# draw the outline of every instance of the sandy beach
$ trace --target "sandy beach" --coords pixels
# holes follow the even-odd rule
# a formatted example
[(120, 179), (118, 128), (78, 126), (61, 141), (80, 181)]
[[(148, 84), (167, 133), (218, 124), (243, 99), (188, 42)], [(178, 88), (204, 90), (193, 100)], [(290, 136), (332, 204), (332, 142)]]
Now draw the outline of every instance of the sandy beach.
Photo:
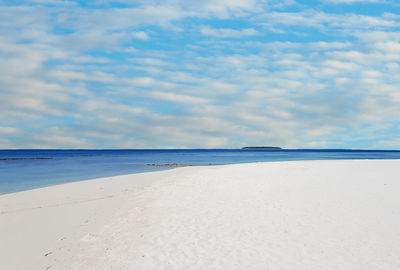
[(0, 269), (294, 269), (298, 270), (325, 269), (400, 269), (400, 183), (399, 178), (400, 160), (336, 160), (332, 161), (309, 161), (271, 162), (214, 166), (176, 168), (172, 170), (112, 177), (59, 185), (0, 196)]

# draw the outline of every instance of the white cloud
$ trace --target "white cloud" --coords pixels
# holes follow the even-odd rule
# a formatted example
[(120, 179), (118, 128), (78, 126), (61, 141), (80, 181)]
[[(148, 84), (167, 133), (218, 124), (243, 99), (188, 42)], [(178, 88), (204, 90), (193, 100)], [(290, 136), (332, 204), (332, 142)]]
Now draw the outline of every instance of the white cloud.
[[(8, 138), (0, 140), (0, 147), (100, 147), (232, 147), (255, 144), (269, 144), (287, 147), (331, 145), (339, 133), (343, 134), (364, 124), (398, 121), (400, 102), (399, 86), (400, 36), (396, 31), (400, 18), (394, 14), (371, 16), (352, 14), (333, 14), (312, 9), (299, 12), (281, 12), (271, 11), (280, 1), (184, 1), (178, 0), (150, 1), (124, 1), (130, 8), (109, 8), (109, 2), (97, 2), (92, 10), (77, 6), (70, 9), (58, 9), (34, 6), (24, 7), (1, 7), (0, 60), (0, 119), (4, 127), (0, 128), (0, 133)], [(238, 25), (245, 21), (246, 28), (228, 27), (225, 20), (206, 27), (201, 26), (210, 23), (207, 19), (239, 19)], [(283, 35), (266, 33), (257, 30), (260, 22), (270, 29), (282, 29)], [(307, 27), (317, 28), (322, 35), (314, 35)], [(140, 42), (151, 38), (153, 42)]]
[(390, 41), (386, 41), (388, 42), (379, 42), (375, 44), (375, 46), (378, 50), (383, 51), (387, 53), (391, 53), (398, 54), (400, 53), (400, 42)]
[(400, 148), (400, 137), (399, 139), (387, 140), (379, 141), (378, 144), (380, 146), (393, 148), (398, 148), (396, 149)]
[(300, 12), (270, 12), (260, 16), (258, 20), (260, 24), (273, 29), (280, 25), (289, 26), (306, 27), (317, 28), (323, 30), (332, 31), (336, 29), (344, 29), (348, 32), (354, 32), (361, 29), (380, 29), (396, 27), (400, 26), (400, 24), (398, 16), (388, 13), (386, 13), (379, 17), (355, 14), (354, 13), (342, 14), (332, 14), (310, 9)]
[(329, 146), (329, 142), (325, 141), (310, 141), (312, 142), (305, 143), (304, 148), (328, 148)]
[(7, 136), (16, 135), (20, 133), (20, 130), (17, 128), (12, 127), (8, 127), (0, 126), (0, 134), (3, 136)]
[(136, 38), (142, 40), (150, 40), (150, 38), (146, 32), (142, 31), (136, 31), (138, 32), (133, 32), (132, 35)]
[(51, 129), (49, 134), (47, 130), (45, 133), (38, 136), (32, 136), (31, 141), (33, 141), (29, 144), (30, 148), (40, 148), (44, 149), (61, 148), (65, 148), (70, 149), (79, 148), (83, 149), (92, 148), (93, 144), (89, 141), (87, 139), (81, 138), (77, 136), (71, 136), (60, 134), (51, 134), (52, 132)]
[(130, 84), (134, 86), (144, 87), (148, 87), (154, 84), (155, 83), (153, 79), (149, 77), (138, 77), (134, 78), (130, 78), (125, 80), (128, 84)]
[(326, 67), (332, 68), (337, 70), (339, 72), (343, 72), (356, 71), (360, 68), (359, 67), (357, 64), (350, 62), (346, 62), (335, 60), (328, 60), (323, 63), (323, 65)]
[(164, 92), (156, 91), (154, 91), (149, 95), (153, 98), (170, 101), (180, 103), (203, 103), (208, 102), (208, 99), (200, 97), (193, 96), (181, 94)]
[(361, 32), (355, 33), (355, 35), (365, 42), (369, 42), (386, 41), (391, 41), (395, 40), (400, 41), (400, 34), (399, 32), (387, 31), (367, 31), (365, 32)]
[(60, 5), (75, 5), (76, 3), (72, 1), (62, 0), (25, 0), (25, 2), (30, 3), (43, 4)]
[(247, 36), (255, 36), (260, 34), (257, 30), (250, 28), (236, 30), (238, 29), (230, 29), (222, 28), (218, 29), (210, 27), (204, 27), (200, 30), (203, 35), (216, 37), (219, 38), (239, 38)]
[(328, 42), (320, 41), (318, 42), (312, 42), (308, 44), (305, 45), (307, 46), (303, 46), (312, 49), (323, 50), (342, 49), (350, 48), (351, 44), (350, 42)]
[(333, 132), (334, 128), (335, 127), (329, 126), (321, 126), (323, 127), (318, 127), (307, 131), (309, 136), (312, 137), (321, 137), (321, 136), (329, 134)]
[(334, 4), (346, 4), (363, 3), (386, 3), (386, 0), (325, 0), (326, 2)]

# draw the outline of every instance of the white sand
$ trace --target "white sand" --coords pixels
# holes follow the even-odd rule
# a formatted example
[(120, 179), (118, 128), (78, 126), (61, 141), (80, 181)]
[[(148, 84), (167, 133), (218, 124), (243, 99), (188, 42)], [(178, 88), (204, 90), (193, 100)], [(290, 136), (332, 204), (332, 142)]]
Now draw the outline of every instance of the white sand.
[(344, 160), (338, 161), (310, 161), (259, 163), (208, 167), (179, 168), (169, 171), (133, 175), (86, 181), (0, 196), (1, 213), (0, 218), (0, 269), (98, 269), (347, 269), (400, 269), (400, 160)]

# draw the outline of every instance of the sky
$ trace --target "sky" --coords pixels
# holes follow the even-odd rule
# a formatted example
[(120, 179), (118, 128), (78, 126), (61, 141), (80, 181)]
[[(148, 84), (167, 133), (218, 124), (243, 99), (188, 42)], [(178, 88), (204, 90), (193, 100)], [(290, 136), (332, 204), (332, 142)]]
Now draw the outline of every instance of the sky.
[(400, 149), (400, 2), (395, 0), (123, 0), (112, 1), (100, 0), (84, 1), (66, 0), (0, 0), (0, 148), (81, 148), (234, 148), (246, 146), (275, 146), (294, 148)]

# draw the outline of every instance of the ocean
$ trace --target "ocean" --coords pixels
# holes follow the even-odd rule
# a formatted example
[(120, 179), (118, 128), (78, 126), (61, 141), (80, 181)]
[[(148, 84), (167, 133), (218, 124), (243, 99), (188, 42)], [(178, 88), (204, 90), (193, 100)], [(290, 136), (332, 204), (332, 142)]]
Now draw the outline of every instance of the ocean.
[(196, 149), (190, 150), (172, 149), (170, 150), (0, 150), (0, 194), (4, 194), (32, 189), (47, 186), (95, 178), (168, 169), (171, 167), (150, 166), (147, 164), (167, 164), (216, 165), (268, 161), (315, 160), (344, 159), (400, 159), (400, 150), (348, 150), (326, 149), (321, 150), (299, 149), (263, 150), (217, 149)]

